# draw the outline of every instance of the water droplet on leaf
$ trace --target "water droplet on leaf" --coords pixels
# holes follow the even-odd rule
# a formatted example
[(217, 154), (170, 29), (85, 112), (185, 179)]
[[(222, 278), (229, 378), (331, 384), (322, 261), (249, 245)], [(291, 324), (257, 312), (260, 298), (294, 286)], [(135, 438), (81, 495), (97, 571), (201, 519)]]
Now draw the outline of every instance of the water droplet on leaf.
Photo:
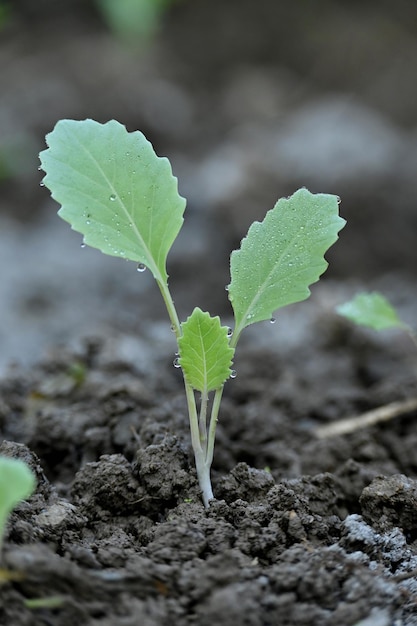
[(143, 272), (147, 269), (146, 265), (142, 263), (139, 263), (136, 268), (138, 272), (142, 273)]
[(237, 374), (236, 370), (231, 370), (230, 377), (231, 378), (233, 379), (236, 378)]
[(270, 322), (271, 324), (275, 324), (276, 320), (274, 317), (271, 317)]
[(116, 200), (116, 196), (115, 194), (111, 194), (109, 198), (112, 202)]
[(227, 336), (228, 338), (232, 337), (233, 333), (233, 329), (229, 327), (227, 329)]
[(179, 359), (180, 358), (176, 357), (173, 362), (174, 367), (176, 368), (180, 368), (181, 366), (179, 360)]

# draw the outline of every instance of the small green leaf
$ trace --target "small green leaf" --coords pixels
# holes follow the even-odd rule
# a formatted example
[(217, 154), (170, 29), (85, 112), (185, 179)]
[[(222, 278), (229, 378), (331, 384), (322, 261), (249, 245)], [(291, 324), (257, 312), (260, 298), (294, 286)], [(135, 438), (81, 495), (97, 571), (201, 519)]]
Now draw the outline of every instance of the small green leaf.
[(2, 537), (6, 521), (9, 514), (18, 503), (32, 494), (35, 488), (35, 478), (33, 473), (27, 465), (22, 460), (6, 457), (0, 457), (0, 544)]
[(182, 325), (182, 336), (178, 339), (180, 354), (179, 363), (182, 368), (186, 381), (195, 389), (202, 392), (208, 392), (219, 388), (230, 376), (234, 350), (229, 346), (228, 333), (228, 328), (221, 325), (219, 317), (211, 317), (208, 312), (204, 312), (199, 308), (195, 308), (192, 313)]
[(376, 330), (380, 330), (392, 328), (409, 328), (399, 318), (395, 310), (384, 296), (376, 292), (370, 293), (358, 293), (352, 300), (341, 305), (336, 308), (337, 312), (358, 325), (362, 325)]
[(139, 43), (144, 39), (150, 38), (155, 32), (162, 17), (164, 8), (169, 4), (168, 0), (97, 0), (101, 12), (111, 28), (122, 37), (132, 40), (135, 44)]
[(338, 205), (340, 201), (337, 196), (325, 194), (313, 194), (303, 188), (294, 193), (291, 197), (279, 200), (262, 222), (254, 222), (250, 228), (246, 237), (242, 240), (240, 249), (232, 252), (231, 259), (231, 282), (228, 290), (236, 321), (235, 334), (239, 335), (243, 328), (256, 322), (270, 319), (275, 310), (289, 304), (306, 299), (310, 294), (309, 286), (317, 281), (328, 265), (324, 258), (324, 254), (337, 239), (338, 232), (343, 228), (345, 221), (338, 214)]
[(124, 126), (114, 120), (101, 124), (90, 119), (82, 121), (60, 120), (46, 139), (49, 148), (40, 154), (42, 168), (47, 173), (42, 182), (50, 189), (53, 198), (62, 205), (58, 215), (71, 224), (73, 229), (83, 234), (85, 242), (107, 254), (132, 260), (149, 267), (156, 279), (162, 282), (167, 282), (166, 257), (182, 225), (185, 200), (178, 194), (177, 179), (173, 176), (168, 159), (158, 157), (144, 135), (138, 131), (129, 133)]

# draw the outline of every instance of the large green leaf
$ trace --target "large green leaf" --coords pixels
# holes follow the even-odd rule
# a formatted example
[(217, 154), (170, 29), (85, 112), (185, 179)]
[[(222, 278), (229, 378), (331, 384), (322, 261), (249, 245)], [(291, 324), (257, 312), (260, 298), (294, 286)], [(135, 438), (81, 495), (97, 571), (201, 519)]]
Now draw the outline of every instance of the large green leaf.
[(337, 307), (337, 312), (357, 324), (369, 327), (375, 330), (381, 330), (391, 328), (405, 328), (406, 326), (399, 318), (395, 310), (384, 296), (376, 292), (369, 293), (358, 293), (352, 300)]
[(291, 197), (279, 200), (262, 222), (254, 222), (250, 228), (246, 237), (242, 240), (240, 249), (232, 252), (231, 259), (231, 281), (228, 290), (234, 312), (236, 324), (235, 333), (236, 339), (245, 327), (256, 322), (270, 319), (275, 310), (284, 306), (307, 298), (310, 294), (309, 285), (317, 281), (328, 266), (323, 255), (337, 239), (337, 235), (346, 222), (338, 215), (339, 200), (337, 196), (325, 194), (313, 194), (303, 188), (294, 193)]
[(123, 125), (113, 120), (103, 124), (90, 120), (60, 120), (46, 139), (49, 148), (40, 154), (42, 169), (47, 173), (42, 182), (50, 189), (53, 198), (62, 205), (58, 215), (71, 224), (73, 229), (83, 234), (85, 242), (107, 254), (132, 260), (149, 267), (156, 279), (167, 282), (166, 257), (182, 225), (185, 200), (178, 194), (177, 180), (172, 174), (169, 161), (156, 155), (151, 145), (140, 131), (129, 133)]
[(231, 375), (231, 368), (234, 351), (229, 345), (228, 328), (221, 325), (219, 317), (211, 317), (208, 312), (204, 312), (199, 308), (195, 308), (192, 313), (182, 325), (182, 335), (178, 340), (180, 353), (179, 364), (182, 368), (186, 381), (195, 389), (202, 392), (208, 392), (219, 388)]

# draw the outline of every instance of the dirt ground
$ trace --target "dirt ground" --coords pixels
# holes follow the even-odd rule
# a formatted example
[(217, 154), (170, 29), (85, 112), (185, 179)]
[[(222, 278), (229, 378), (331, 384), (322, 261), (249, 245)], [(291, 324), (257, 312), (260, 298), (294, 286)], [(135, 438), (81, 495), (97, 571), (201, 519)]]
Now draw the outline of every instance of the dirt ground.
[[(333, 436), (328, 429), (343, 419), (416, 397), (417, 356), (413, 344), (401, 332), (374, 333), (352, 327), (333, 310), (361, 287), (379, 289), (392, 299), (404, 319), (415, 328), (417, 308), (416, 113), (417, 12), (414, 2), (401, 2), (394, 13), (390, 3), (319, 2), (314, 8), (269, 0), (223, 2), (181, 0), (168, 11), (155, 38), (145, 48), (121, 42), (107, 26), (92, 1), (38, 2), (16, 1), (0, 32), (0, 264), (0, 345), (0, 453), (26, 460), (37, 474), (37, 492), (12, 513), (5, 540), (0, 590), (1, 626), (135, 626), (237, 624), (248, 626), (417, 626), (417, 410), (410, 408), (373, 426)], [(236, 378), (228, 382), (220, 414), (213, 467), (214, 500), (207, 512), (202, 505), (194, 468), (181, 374), (172, 364), (176, 346), (152, 278), (130, 265), (80, 247), (81, 239), (56, 217), (56, 207), (39, 184), (37, 153), (44, 147), (44, 136), (60, 117), (114, 119), (145, 132), (160, 154), (168, 155), (188, 203), (185, 228), (169, 259), (170, 283), (182, 320), (196, 304), (231, 323), (224, 285), (228, 284), (228, 256), (254, 218), (261, 218), (277, 199), (303, 185), (342, 196), (341, 213), (349, 222), (327, 257), (331, 267), (308, 301), (279, 311), (276, 324), (258, 324), (244, 333), (235, 358)]]

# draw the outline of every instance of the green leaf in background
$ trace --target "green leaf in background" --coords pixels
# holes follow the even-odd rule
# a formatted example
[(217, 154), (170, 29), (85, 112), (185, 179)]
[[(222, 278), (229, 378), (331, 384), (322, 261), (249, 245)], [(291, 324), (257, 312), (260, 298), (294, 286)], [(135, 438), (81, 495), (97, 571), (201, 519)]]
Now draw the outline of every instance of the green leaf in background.
[(208, 392), (219, 388), (230, 376), (234, 351), (229, 345), (228, 328), (221, 325), (219, 317), (211, 317), (208, 312), (204, 312), (199, 308), (195, 308), (192, 313), (182, 325), (182, 335), (178, 341), (180, 353), (179, 363), (182, 368), (185, 378), (190, 385), (195, 389), (202, 392)]
[(32, 494), (35, 488), (36, 484), (34, 475), (26, 463), (18, 459), (6, 457), (0, 457), (0, 545), (3, 537), (5, 524), (10, 513), (18, 503)]
[(380, 330), (394, 328), (408, 329), (408, 326), (400, 320), (395, 310), (384, 296), (376, 292), (367, 293), (363, 292), (356, 295), (352, 300), (341, 305), (336, 308), (338, 313), (357, 324), (371, 328), (375, 330)]
[(250, 228), (246, 237), (242, 240), (240, 249), (232, 252), (231, 259), (231, 281), (228, 290), (236, 321), (235, 333), (236, 339), (245, 327), (256, 322), (270, 319), (275, 310), (289, 304), (306, 299), (310, 294), (309, 285), (317, 281), (328, 265), (324, 258), (324, 254), (337, 239), (338, 232), (343, 228), (345, 221), (338, 215), (338, 205), (340, 201), (337, 196), (325, 194), (313, 194), (303, 188), (294, 193), (291, 197), (280, 199), (262, 222), (254, 222)]
[(138, 131), (129, 133), (123, 125), (113, 120), (103, 124), (90, 120), (60, 120), (46, 139), (49, 148), (40, 154), (42, 169), (47, 173), (42, 182), (50, 189), (53, 198), (63, 206), (57, 213), (77, 231), (83, 234), (85, 243), (107, 254), (131, 260), (149, 267), (156, 280), (167, 282), (166, 257), (182, 225), (186, 200), (178, 194), (177, 180), (173, 175), (168, 159), (158, 157), (142, 133)]
[(170, 4), (170, 0), (96, 0), (99, 7), (110, 27), (118, 34), (123, 37), (139, 43), (153, 35), (157, 29), (165, 8)]
[(0, 30), (2, 30), (5, 24), (10, 17), (11, 15), (11, 6), (9, 2), (3, 1), (0, 0)]

